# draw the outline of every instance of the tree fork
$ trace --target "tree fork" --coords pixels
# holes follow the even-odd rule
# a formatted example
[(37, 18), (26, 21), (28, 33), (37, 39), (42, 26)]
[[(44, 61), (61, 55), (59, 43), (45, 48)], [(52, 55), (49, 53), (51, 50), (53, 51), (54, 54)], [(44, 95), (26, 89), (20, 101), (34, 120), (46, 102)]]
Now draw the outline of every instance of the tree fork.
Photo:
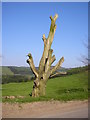
[(32, 56), (29, 52), (28, 56), (29, 58), (27, 61), (27, 62), (30, 66), (32, 71), (34, 74), (36, 78), (34, 81), (33, 89), (32, 93), (32, 97), (37, 97), (45, 95), (45, 91), (46, 85), (48, 79), (61, 65), (64, 61), (64, 57), (62, 57), (56, 65), (51, 69), (51, 67), (52, 63), (56, 60), (55, 55), (51, 55), (53, 54), (53, 49), (52, 51), (51, 47), (53, 40), (56, 29), (56, 24), (55, 24), (57, 17), (58, 19), (58, 14), (56, 14), (53, 19), (52, 15), (51, 17), (50, 15), (51, 22), (49, 34), (47, 38), (46, 38), (44, 33), (42, 37), (44, 44), (44, 49), (43, 54), (40, 61), (39, 65), (39, 69), (37, 70), (36, 70), (33, 60)]

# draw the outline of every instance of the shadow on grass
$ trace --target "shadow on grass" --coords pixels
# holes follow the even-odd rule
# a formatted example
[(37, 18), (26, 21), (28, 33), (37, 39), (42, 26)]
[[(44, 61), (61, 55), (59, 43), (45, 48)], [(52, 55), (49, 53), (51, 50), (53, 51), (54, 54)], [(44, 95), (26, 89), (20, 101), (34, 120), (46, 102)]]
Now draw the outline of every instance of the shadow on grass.
[(70, 89), (64, 89), (55, 91), (59, 94), (62, 93), (67, 93), (80, 92), (85, 92), (89, 90), (82, 88), (72, 88)]

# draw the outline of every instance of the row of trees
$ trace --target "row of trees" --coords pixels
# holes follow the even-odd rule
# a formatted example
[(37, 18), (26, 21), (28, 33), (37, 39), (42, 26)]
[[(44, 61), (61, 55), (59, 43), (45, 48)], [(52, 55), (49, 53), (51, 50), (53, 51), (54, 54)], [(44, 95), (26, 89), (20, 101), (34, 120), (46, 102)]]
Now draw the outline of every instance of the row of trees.
[(33, 79), (29, 76), (25, 76), (19, 75), (2, 75), (2, 84), (10, 83), (14, 83), (15, 81), (15, 83), (26, 82), (31, 81)]

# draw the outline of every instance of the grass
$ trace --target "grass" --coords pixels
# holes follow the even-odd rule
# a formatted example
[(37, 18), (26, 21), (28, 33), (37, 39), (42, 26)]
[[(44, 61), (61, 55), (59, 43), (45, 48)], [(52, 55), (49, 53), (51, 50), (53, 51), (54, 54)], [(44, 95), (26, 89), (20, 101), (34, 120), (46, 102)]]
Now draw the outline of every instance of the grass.
[(3, 102), (17, 102), (21, 103), (28, 102), (40, 101), (57, 100), (63, 101), (76, 100), (81, 100), (88, 99), (88, 73), (87, 71), (85, 72), (80, 73), (67, 76), (63, 77), (59, 77), (51, 79), (48, 80), (46, 90), (46, 96), (42, 96), (37, 98), (33, 98), (29, 96), (29, 93), (31, 93), (33, 84), (32, 80), (31, 82), (14, 83), (3, 84), (2, 87), (3, 91), (2, 89), (2, 95), (5, 96), (24, 96), (24, 98), (7, 99), (4, 99), (3, 97)]

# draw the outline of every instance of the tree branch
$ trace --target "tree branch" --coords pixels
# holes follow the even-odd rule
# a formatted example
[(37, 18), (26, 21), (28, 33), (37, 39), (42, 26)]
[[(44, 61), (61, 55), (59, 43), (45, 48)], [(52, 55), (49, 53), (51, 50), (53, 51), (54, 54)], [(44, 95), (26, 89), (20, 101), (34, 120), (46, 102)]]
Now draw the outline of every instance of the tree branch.
[(50, 61), (52, 56), (53, 50), (51, 49), (50, 48), (48, 57), (45, 67), (45, 73), (49, 71), (47, 70), (49, 70), (51, 66), (51, 62)]
[(56, 60), (55, 55), (53, 55), (51, 59), (51, 64)]
[(58, 72), (49, 76), (51, 77), (49, 78), (55, 77), (59, 75), (66, 75), (68, 73), (66, 72)]
[(44, 42), (44, 45), (46, 45), (46, 38), (44, 33), (42, 38)]
[[(48, 57), (48, 53), (51, 47), (51, 46), (54, 36), (56, 28), (55, 22), (58, 16), (57, 13), (54, 17), (53, 19), (50, 15), (51, 23), (49, 34), (47, 40), (45, 45), (44, 43), (44, 49), (42, 57), (39, 64), (39, 73), (42, 73), (43, 72), (46, 60)], [(45, 42), (45, 34), (43, 37), (43, 38)]]
[(46, 82), (48, 78), (49, 78), (50, 74), (51, 61), (51, 59), (53, 51), (51, 48), (49, 51), (47, 60), (45, 66), (45, 72), (43, 73), (43, 77)]
[(64, 61), (64, 57), (62, 57), (56, 65), (51, 69), (50, 74), (50, 75), (54, 73), (61, 65)]
[(55, 14), (54, 19), (55, 22), (58, 17), (58, 14)]
[(35, 67), (32, 56), (30, 53), (27, 55), (29, 58), (27, 61), (28, 65), (29, 64), (32, 71), (37, 78), (38, 76), (38, 72)]

